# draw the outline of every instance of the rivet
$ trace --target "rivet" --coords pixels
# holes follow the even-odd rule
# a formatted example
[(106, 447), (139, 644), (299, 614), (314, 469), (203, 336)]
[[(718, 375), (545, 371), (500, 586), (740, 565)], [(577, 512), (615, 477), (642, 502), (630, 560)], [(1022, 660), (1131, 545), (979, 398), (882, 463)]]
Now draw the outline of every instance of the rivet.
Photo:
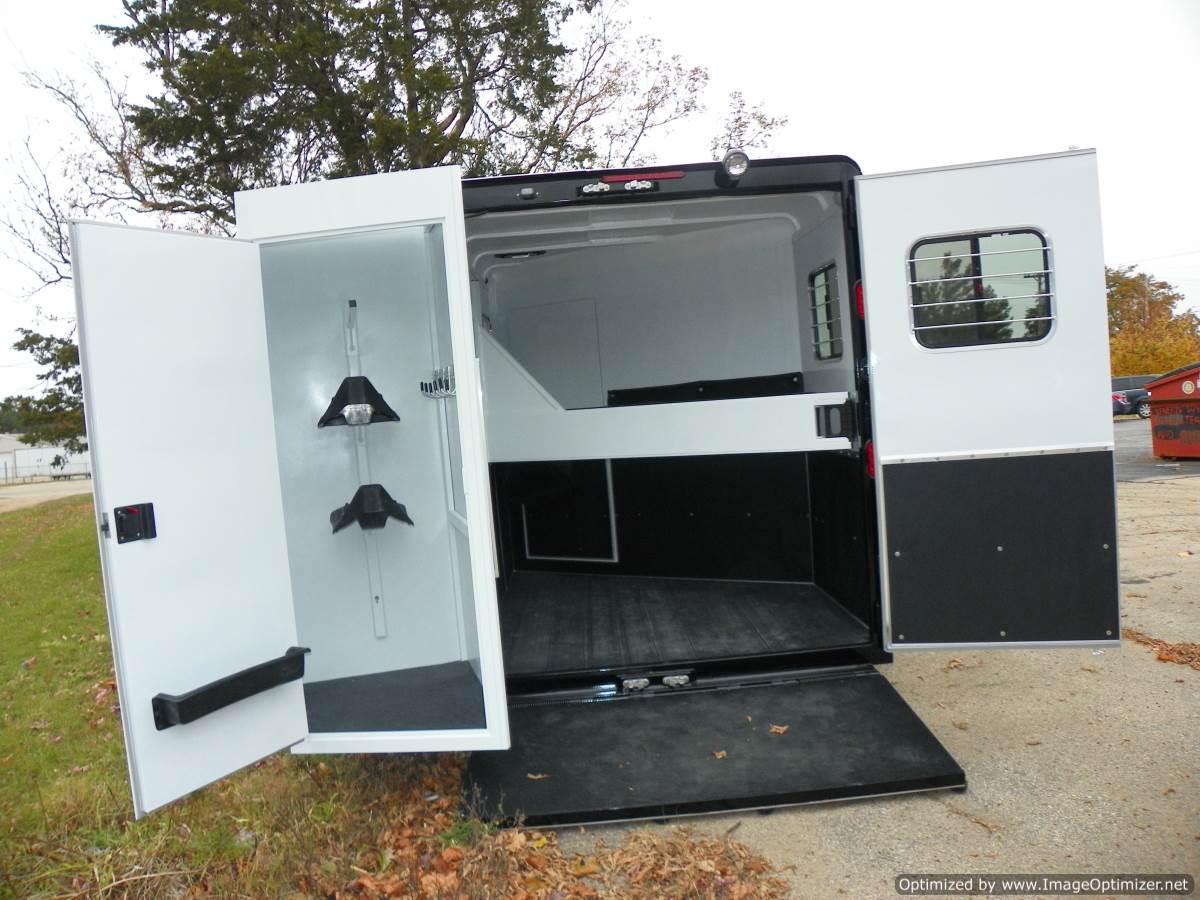
[(998, 545), (996, 548), (997, 552), (1003, 552), (1004, 549), (1003, 546)]
[(897, 639), (900, 640), (904, 640), (905, 638), (906, 637), (902, 634), (900, 634)]
[(897, 550), (898, 551), (894, 551), (894, 557), (899, 557), (901, 556), (901, 552)]
[(1102, 545), (1103, 549), (1108, 550), (1109, 548), (1109, 544), (1107, 543), (1105, 543)]
[(1112, 633), (1111, 629), (1107, 630), (1106, 631), (1106, 636), (1110, 636), (1113, 634)]
[(1001, 637), (1006, 637), (1006, 631), (1001, 629), (999, 633)]

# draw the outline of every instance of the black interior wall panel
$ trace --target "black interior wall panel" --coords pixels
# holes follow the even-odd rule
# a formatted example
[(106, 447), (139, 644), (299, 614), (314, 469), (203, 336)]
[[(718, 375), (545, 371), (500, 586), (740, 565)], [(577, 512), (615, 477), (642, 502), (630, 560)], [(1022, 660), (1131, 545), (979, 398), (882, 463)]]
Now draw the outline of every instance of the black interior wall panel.
[(614, 390), (607, 391), (607, 405), (611, 407), (668, 403), (705, 401), (742, 398), (785, 395), (805, 393), (802, 372), (790, 372), (771, 375), (729, 379), (696, 381), (676, 384)]
[(866, 528), (864, 487), (859, 456), (840, 453), (815, 453), (808, 456), (812, 531), (813, 581), (832, 595), (864, 622), (871, 621), (873, 607), (869, 571), (870, 564)]
[[(526, 517), (531, 526), (531, 545), (536, 551), (556, 541), (562, 548), (585, 547), (587, 552), (572, 551), (562, 555), (603, 557), (608, 555), (607, 495), (600, 468), (593, 469), (600, 477), (563, 478), (560, 463), (494, 464), (500, 496), (498, 500), (514, 569), (585, 572), (626, 575), (757, 580), (810, 581), (812, 576), (806, 454), (789, 454), (752, 454), (617, 460), (611, 462), (617, 523), (618, 563), (530, 559), (525, 555), (521, 516), (521, 497), (535, 497), (533, 504), (526, 500)], [(547, 524), (533, 522), (541, 514), (552, 516), (568, 510), (575, 519), (559, 519), (557, 538), (552, 517)], [(533, 544), (532, 534), (536, 531), (544, 545)], [(587, 466), (602, 467), (603, 461), (590, 461)], [(587, 527), (577, 524), (587, 516)]]
[(752, 454), (620, 460), (612, 462), (622, 568), (626, 574), (735, 579), (809, 581), (812, 576), (807, 489), (807, 467), (804, 454)]
[(1006, 643), (1032, 641), (1114, 641), (1119, 635), (1114, 471), (1112, 451), (1080, 452), (886, 465), (883, 470), (892, 633), (895, 643)]
[(534, 556), (605, 558), (612, 557), (612, 535), (606, 467), (604, 460), (576, 461), (510, 464), (503, 467), (512, 507), (510, 514), (514, 540), (520, 542), (520, 553), (524, 555), (527, 536), (529, 553)]

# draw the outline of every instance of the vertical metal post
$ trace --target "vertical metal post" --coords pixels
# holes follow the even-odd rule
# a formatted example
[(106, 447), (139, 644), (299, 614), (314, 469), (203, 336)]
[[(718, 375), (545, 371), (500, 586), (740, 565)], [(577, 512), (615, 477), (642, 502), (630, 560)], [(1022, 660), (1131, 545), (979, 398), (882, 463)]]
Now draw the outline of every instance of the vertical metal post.
[[(375, 638), (387, 637), (387, 628), (383, 588), (383, 580), (377, 530), (361, 530), (366, 551), (370, 601)], [(357, 300), (349, 300), (345, 314), (345, 344), (349, 376), (362, 375), (357, 324)], [(366, 440), (367, 430), (365, 426), (351, 426), (350, 430), (354, 435), (358, 480), (357, 485), (372, 484), (370, 463)]]

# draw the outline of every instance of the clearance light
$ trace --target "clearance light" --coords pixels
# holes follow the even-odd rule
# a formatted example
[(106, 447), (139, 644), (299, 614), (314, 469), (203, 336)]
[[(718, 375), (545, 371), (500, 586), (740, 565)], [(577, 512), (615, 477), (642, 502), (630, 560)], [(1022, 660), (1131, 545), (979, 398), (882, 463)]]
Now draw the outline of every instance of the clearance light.
[(857, 313), (860, 320), (865, 320), (865, 314), (864, 293), (862, 281), (860, 280), (855, 283), (855, 293)]
[(750, 159), (746, 153), (739, 149), (729, 149), (722, 160), (722, 166), (726, 175), (732, 180), (736, 181), (746, 173), (750, 165)]

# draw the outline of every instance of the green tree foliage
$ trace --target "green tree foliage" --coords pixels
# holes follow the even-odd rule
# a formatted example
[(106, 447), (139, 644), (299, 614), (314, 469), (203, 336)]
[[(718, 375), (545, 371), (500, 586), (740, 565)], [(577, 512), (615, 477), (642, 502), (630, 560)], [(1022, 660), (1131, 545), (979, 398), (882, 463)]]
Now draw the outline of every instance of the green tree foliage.
[(1200, 359), (1200, 316), (1184, 306), (1185, 298), (1174, 286), (1132, 266), (1106, 268), (1106, 287), (1109, 325), (1111, 370), (1113, 375), (1153, 374), (1166, 372)]
[[(44, 390), (34, 397), (8, 397), (0, 408), (0, 412), (7, 411), (14, 416), (22, 434), (21, 440), (26, 444), (59, 446), (68, 453), (86, 452), (86, 446), (78, 347), (70, 338), (42, 335), (27, 329), (18, 329), (21, 338), (13, 345), (15, 349), (29, 352), (43, 371), (37, 376)], [(66, 459), (58, 455), (52, 463), (60, 466)]]
[(9, 434), (22, 432), (24, 425), (24, 419), (18, 407), (20, 398), (10, 397), (0, 401), (0, 434)]

